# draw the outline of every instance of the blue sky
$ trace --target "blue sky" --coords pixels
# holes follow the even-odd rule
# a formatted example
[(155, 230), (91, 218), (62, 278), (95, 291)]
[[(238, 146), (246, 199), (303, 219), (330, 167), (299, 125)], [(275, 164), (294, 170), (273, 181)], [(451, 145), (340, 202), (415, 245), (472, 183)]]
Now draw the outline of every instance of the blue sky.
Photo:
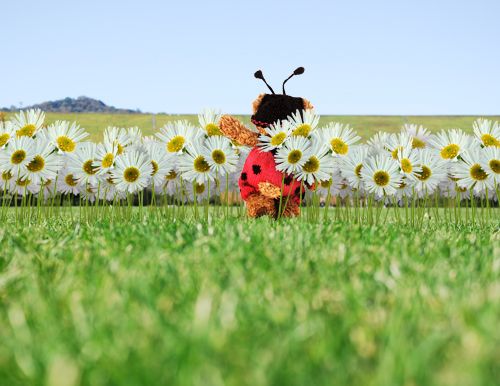
[(253, 77), (253, 72), (260, 68), (275, 90), (294, 68), (301, 65), (306, 68), (305, 74), (290, 81), (287, 88), (288, 94), (309, 98), (321, 114), (500, 114), (500, 0), (340, 1), (163, 1), (117, 1), (113, 0), (59, 1), (15, 0), (1, 5), (0, 32), (2, 38), (0, 68), (0, 106), (24, 105), (71, 96), (87, 95), (118, 107), (139, 108), (143, 111), (177, 113), (192, 113), (209, 106), (231, 113), (250, 113), (252, 100), (267, 88)]

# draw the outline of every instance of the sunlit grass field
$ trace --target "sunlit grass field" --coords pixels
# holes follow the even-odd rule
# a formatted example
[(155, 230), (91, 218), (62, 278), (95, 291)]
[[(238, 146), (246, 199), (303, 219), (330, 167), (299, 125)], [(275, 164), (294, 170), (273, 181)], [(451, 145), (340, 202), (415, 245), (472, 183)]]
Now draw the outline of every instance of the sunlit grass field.
[[(414, 123), (421, 124), (433, 131), (437, 131), (442, 129), (459, 128), (472, 133), (472, 122), (479, 116), (344, 116), (325, 115), (321, 117), (320, 124), (333, 121), (351, 124), (365, 140), (379, 130), (391, 132), (398, 132), (404, 123)], [(197, 120), (197, 115), (166, 115), (162, 114), (153, 116), (149, 114), (113, 114), (91, 113), (47, 113), (46, 122), (49, 124), (57, 120), (69, 120), (78, 122), (91, 133), (91, 139), (95, 141), (102, 141), (102, 132), (108, 126), (115, 126), (122, 127), (137, 126), (141, 128), (146, 136), (155, 133), (154, 127), (159, 128), (169, 121), (184, 119), (196, 124)], [(250, 126), (250, 116), (236, 116)], [(500, 121), (500, 116), (487, 116), (488, 119)]]
[(311, 222), (299, 219), (276, 221), (226, 218), (208, 222), (168, 221), (146, 216), (129, 221), (92, 220), (83, 222), (52, 218), (30, 225), (8, 221), (0, 227), (0, 385), (384, 385), (495, 385), (500, 377), (500, 243), (497, 219), (482, 225), (439, 225), (428, 221), (422, 228), (390, 223), (375, 226), (348, 224), (334, 220)]

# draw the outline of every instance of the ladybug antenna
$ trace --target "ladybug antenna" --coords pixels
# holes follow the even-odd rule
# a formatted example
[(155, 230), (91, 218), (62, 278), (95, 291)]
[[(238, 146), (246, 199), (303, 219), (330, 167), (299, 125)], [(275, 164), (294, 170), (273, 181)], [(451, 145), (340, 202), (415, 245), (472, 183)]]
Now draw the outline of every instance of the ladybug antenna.
[(263, 81), (273, 94), (275, 94), (274, 90), (272, 88), (267, 82), (265, 79), (261, 70), (259, 70), (254, 73), (254, 77)]
[(299, 75), (304, 73), (305, 70), (304, 67), (297, 67), (292, 74), (283, 82), (283, 87), (282, 85), (283, 91), (283, 95), (286, 95), (285, 88), (285, 83), (295, 75)]

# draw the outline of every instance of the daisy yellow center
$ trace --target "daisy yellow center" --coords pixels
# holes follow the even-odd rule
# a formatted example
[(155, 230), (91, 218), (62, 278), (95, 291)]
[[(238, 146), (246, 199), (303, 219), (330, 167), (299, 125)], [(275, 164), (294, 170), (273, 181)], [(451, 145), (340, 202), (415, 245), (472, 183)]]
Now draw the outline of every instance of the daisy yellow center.
[(206, 130), (208, 136), (222, 135), (219, 126), (214, 123), (210, 123), (205, 126), (205, 130)]
[(113, 165), (114, 159), (114, 155), (111, 153), (107, 153), (103, 158), (101, 163), (103, 168), (109, 168)]
[(117, 155), (119, 155), (123, 154), (124, 150), (124, 148), (121, 144), (117, 143)]
[(7, 133), (2, 133), (4, 134), (0, 134), (0, 147), (5, 145), (10, 138), (10, 135)]
[(486, 133), (481, 136), (482, 143), (483, 141), (484, 146), (488, 147), (489, 146), (493, 146), (500, 147), (500, 141), (490, 134), (489, 134)]
[(347, 154), (349, 148), (347, 144), (340, 138), (335, 138), (330, 141), (330, 143), (333, 151), (338, 154), (343, 155)]
[(137, 181), (140, 175), (140, 172), (138, 168), (131, 166), (133, 167), (128, 167), (124, 170), (123, 175), (125, 181), (129, 183), (133, 183), (133, 182)]
[(280, 132), (271, 137), (271, 141), (270, 142), (272, 146), (277, 146), (281, 145), (284, 141), (286, 137), (286, 135), (284, 132)]
[(474, 180), (481, 181), (485, 180), (487, 178), (487, 174), (482, 168), (479, 164), (475, 164), (471, 166), (470, 171), (470, 175)]
[(363, 166), (362, 164), (358, 164), (355, 169), (355, 173), (358, 178), (361, 178), (361, 170)]
[(16, 131), (17, 138), (18, 137), (27, 136), (27, 137), (31, 137), (35, 134), (36, 128), (36, 126), (32, 124), (28, 124), (24, 126)]
[(308, 173), (314, 173), (318, 171), (320, 166), (320, 163), (317, 157), (313, 156), (304, 164), (303, 169), (304, 171)]
[(407, 173), (411, 173), (413, 169), (413, 167), (410, 160), (407, 158), (403, 158), (401, 161), (401, 168), (403, 172)]
[(310, 133), (312, 129), (312, 128), (309, 124), (303, 123), (293, 130), (292, 135), (296, 136), (300, 136), (307, 137)]
[(300, 150), (296, 149), (290, 152), (288, 156), (288, 162), (291, 164), (295, 164), (300, 161), (302, 157), (302, 153)]
[(17, 165), (23, 162), (26, 158), (26, 153), (24, 150), (20, 149), (13, 152), (11, 156), (11, 163)]
[(407, 188), (406, 187), (407, 185), (403, 182), (401, 182), (398, 188), (401, 189)]
[(9, 181), (13, 177), (11, 173), (8, 171), (2, 173), (2, 180), (7, 181)]
[(426, 143), (422, 140), (416, 137), (413, 137), (412, 140), (412, 148), (416, 148), (421, 149), (426, 147)]
[(203, 173), (207, 172), (209, 169), (210, 168), (209, 165), (203, 156), (199, 156), (195, 158), (193, 165), (196, 172)]
[(327, 188), (331, 186), (333, 182), (333, 180), (331, 179), (327, 180), (324, 180), (320, 181), (320, 184), (322, 188)]
[(167, 151), (173, 153), (178, 152), (182, 150), (185, 143), (185, 138), (181, 136), (177, 135), (179, 136), (174, 136), (167, 144)]
[(425, 181), (429, 179), (431, 177), (432, 173), (431, 169), (427, 166), (423, 165), (422, 167), (422, 171), (416, 174), (417, 178), (421, 181)]
[(500, 160), (494, 159), (493, 159), (489, 161), (489, 165), (492, 171), (497, 174), (500, 173)]
[(212, 152), (212, 158), (215, 163), (219, 165), (224, 164), (226, 160), (226, 158), (225, 153), (221, 150), (217, 149)]
[(90, 175), (94, 175), (96, 173), (96, 169), (93, 166), (93, 161), (91, 160), (87, 160), (87, 161), (83, 163), (82, 168), (86, 174)]
[(33, 160), (27, 165), (27, 169), (32, 172), (37, 172), (41, 171), (44, 167), (45, 165), (45, 161), (43, 157), (39, 155), (36, 155)]
[(388, 185), (390, 178), (389, 174), (385, 171), (381, 170), (374, 172), (373, 179), (375, 183), (375, 184), (381, 187)]
[(177, 177), (177, 173), (176, 172), (172, 170), (173, 171), (171, 171), (166, 175), (166, 179), (169, 180), (173, 180)]
[(456, 188), (457, 191), (463, 193), (465, 193), (467, 190), (467, 188), (463, 187), (461, 187), (457, 185)]
[(397, 147), (391, 152), (391, 154), (393, 159), (397, 160), (398, 158), (398, 152), (404, 148), (401, 146)]
[(29, 179), (24, 179), (21, 178), (17, 179), (16, 183), (18, 186), (25, 187), (31, 182)]
[(450, 144), (446, 146), (440, 151), (440, 154), (443, 159), (452, 159), (456, 157), (458, 155), (460, 148), (457, 144)]
[(76, 144), (72, 139), (64, 135), (61, 136), (60, 136), (56, 139), (57, 145), (57, 146), (61, 151), (68, 152), (72, 152), (75, 150)]
[(69, 186), (73, 187), (77, 186), (77, 181), (74, 179), (73, 174), (67, 174), (65, 177), (65, 183)]
[(205, 190), (205, 185), (202, 183), (203, 184), (195, 183), (195, 190), (196, 194), (202, 194)]
[(159, 167), (157, 162), (153, 160), (151, 161), (152, 169), (152, 175), (155, 175), (158, 171)]

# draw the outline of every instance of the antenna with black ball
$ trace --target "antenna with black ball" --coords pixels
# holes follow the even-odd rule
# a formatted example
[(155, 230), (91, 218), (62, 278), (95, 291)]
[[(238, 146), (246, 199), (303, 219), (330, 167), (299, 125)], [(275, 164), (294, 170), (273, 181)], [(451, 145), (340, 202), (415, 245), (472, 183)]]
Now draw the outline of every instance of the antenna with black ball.
[(285, 88), (285, 83), (295, 75), (299, 75), (304, 73), (305, 70), (304, 67), (299, 67), (294, 70), (294, 71), (283, 83), (282, 90), (283, 88), (283, 95), (286, 95)]
[(265, 79), (261, 70), (259, 70), (255, 72), (254, 75), (255, 78), (263, 80), (266, 85), (270, 90), (273, 93), (271, 94), (275, 94), (274, 90), (272, 88), (267, 82)]

